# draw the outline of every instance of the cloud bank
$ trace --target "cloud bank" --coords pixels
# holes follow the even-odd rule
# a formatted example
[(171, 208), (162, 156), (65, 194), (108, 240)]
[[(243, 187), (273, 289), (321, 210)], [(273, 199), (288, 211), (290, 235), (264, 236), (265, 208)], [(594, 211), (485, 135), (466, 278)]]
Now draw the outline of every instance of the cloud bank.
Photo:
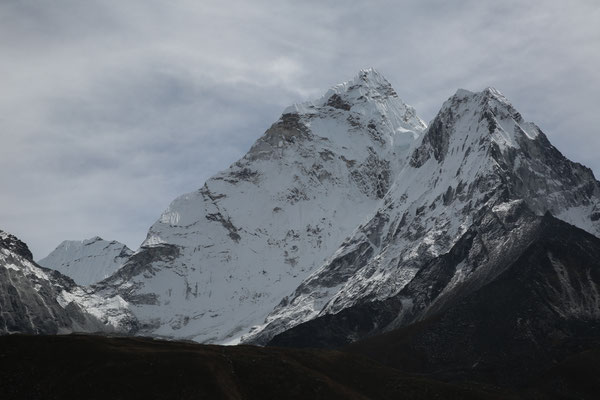
[(122, 241), (136, 249), (149, 227), (175, 196), (198, 189), (208, 177), (237, 160), (289, 104), (318, 96), (332, 85), (351, 78), (362, 68), (374, 66), (388, 78), (400, 96), (426, 120), (433, 118), (441, 103), (460, 87), (476, 91), (491, 85), (502, 91), (528, 120), (538, 123), (562, 153), (600, 173), (598, 100), (600, 91), (600, 6), (594, 1), (507, 1), (497, 4), (479, 1), (331, 1), (327, 2), (209, 1), (58, 0), (51, 2), (7, 0), (0, 3), (0, 144), (0, 228), (16, 234), (31, 245), (35, 258), (43, 257), (64, 239), (82, 239), (97, 235)]

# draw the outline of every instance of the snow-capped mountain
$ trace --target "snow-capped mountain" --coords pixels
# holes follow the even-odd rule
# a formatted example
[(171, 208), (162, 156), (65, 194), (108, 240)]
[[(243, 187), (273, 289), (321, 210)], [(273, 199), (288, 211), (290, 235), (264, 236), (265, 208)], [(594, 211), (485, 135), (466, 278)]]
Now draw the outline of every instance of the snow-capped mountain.
[(204, 342), (234, 342), (252, 326), (262, 323), (269, 312), (306, 277), (323, 263), (373, 210), (379, 208), (397, 173), (407, 161), (409, 148), (426, 126), (411, 107), (403, 103), (387, 81), (375, 70), (363, 70), (352, 80), (334, 87), (318, 100), (290, 106), (253, 146), (245, 156), (226, 170), (209, 179), (200, 190), (178, 197), (151, 228), (140, 250), (113, 276), (98, 286), (105, 295), (118, 294), (127, 300), (140, 323), (142, 334), (192, 339)]
[[(421, 268), (433, 259), (448, 252), (470, 227), (478, 224), (482, 215), (509, 207), (515, 202), (523, 202), (534, 214), (541, 215), (548, 212), (595, 235), (600, 237), (600, 186), (589, 169), (568, 160), (553, 147), (537, 126), (524, 120), (503, 95), (493, 88), (477, 93), (460, 90), (445, 103), (431, 125), (413, 145), (409, 153), (409, 160), (398, 173), (380, 208), (348, 238), (329, 260), (309, 277), (268, 316), (266, 327), (246, 337), (246, 341), (265, 344), (275, 335), (303, 322), (329, 314), (335, 314), (356, 304), (387, 299), (395, 295), (410, 282)], [(464, 272), (457, 272), (455, 284), (467, 278)], [(517, 224), (514, 229), (526, 229)]]
[[(296, 332), (339, 332), (342, 343), (421, 320), (488, 284), (508, 268), (512, 257), (520, 257), (528, 242), (540, 239), (539, 229), (547, 212), (600, 238), (600, 186), (589, 169), (564, 157), (534, 123), (526, 122), (503, 95), (491, 87), (477, 93), (461, 90), (444, 103), (429, 127), (417, 116), (415, 110), (401, 101), (389, 82), (373, 69), (361, 71), (352, 81), (335, 86), (318, 100), (290, 106), (240, 160), (208, 180), (199, 190), (176, 198), (151, 228), (141, 248), (133, 254), (121, 244), (94, 239), (79, 243), (66, 242), (41, 262), (92, 285), (59, 285), (48, 295), (62, 306), (81, 307), (105, 325), (127, 333), (219, 343), (247, 342), (265, 344), (276, 336), (297, 338)], [(354, 324), (356, 316), (367, 325), (357, 330)], [(37, 273), (27, 275), (36, 291)], [(111, 276), (96, 283), (112, 268)]]
[[(0, 231), (0, 311), (0, 333), (16, 333), (57, 334), (75, 332), (110, 332), (124, 325), (123, 321), (108, 323), (103, 306), (105, 301), (89, 293), (85, 293), (69, 278), (55, 271), (38, 266), (34, 261), (27, 245), (8, 233)], [(119, 308), (114, 304), (110, 304), (111, 309)], [(86, 304), (78, 303), (85, 298)], [(92, 305), (88, 311), (88, 305)]]
[(98, 282), (108, 277), (117, 271), (133, 253), (127, 246), (116, 241), (107, 241), (97, 236), (93, 238), (81, 241), (74, 241), (72, 240), (64, 241), (46, 257), (38, 261), (38, 264), (47, 268), (54, 269), (71, 278), (79, 285), (90, 285)]

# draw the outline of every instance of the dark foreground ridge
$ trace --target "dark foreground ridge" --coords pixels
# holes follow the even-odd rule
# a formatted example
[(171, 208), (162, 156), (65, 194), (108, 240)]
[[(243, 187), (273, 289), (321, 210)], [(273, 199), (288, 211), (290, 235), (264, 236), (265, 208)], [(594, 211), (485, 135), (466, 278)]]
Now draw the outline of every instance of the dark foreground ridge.
[(84, 335), (46, 336), (11, 335), (0, 337), (0, 391), (3, 399), (252, 399), (569, 399), (594, 399), (600, 389), (596, 378), (600, 372), (600, 349), (585, 350), (553, 366), (542, 378), (519, 390), (503, 389), (471, 381), (451, 384), (432, 379), (426, 375), (414, 376), (394, 368), (384, 366), (363, 356), (340, 351), (205, 345), (188, 342), (163, 341), (137, 337), (111, 337)]
[(497, 393), (483, 390), (475, 385), (452, 385), (424, 378), (412, 377), (395, 369), (383, 366), (362, 356), (337, 351), (266, 348), (251, 346), (219, 346), (182, 342), (170, 342), (145, 338), (89, 336), (83, 335), (45, 336), (11, 335), (0, 337), (0, 392), (3, 399), (246, 399), (495, 399), (506, 398)]
[[(522, 244), (515, 255), (493, 259), (483, 252), (484, 248), (475, 244), (485, 242), (486, 232), (496, 232), (505, 225), (505, 221), (479, 222), (476, 231), (468, 232), (450, 252), (426, 265), (398, 295), (387, 300), (348, 308), (337, 314), (323, 316), (298, 326), (275, 337), (270, 345), (296, 347), (343, 348), (347, 351), (365, 355), (400, 371), (453, 382), (476, 381), (508, 388), (522, 388), (540, 383), (553, 386), (552, 392), (569, 393), (565, 398), (598, 398), (600, 385), (590, 372), (598, 373), (600, 341), (600, 324), (597, 289), (600, 284), (600, 239), (547, 214), (529, 222), (530, 232), (515, 237)], [(453, 287), (444, 286), (459, 268), (474, 271), (471, 279)], [(511, 214), (520, 219), (533, 217), (521, 212)], [(360, 342), (352, 343), (352, 336), (364, 337)], [(509, 240), (509, 234), (495, 235)], [(402, 315), (408, 319), (408, 324), (401, 320)], [(579, 385), (572, 384), (577, 378), (581, 381)], [(435, 301), (444, 294), (443, 302)], [(416, 300), (409, 304), (408, 297)]]

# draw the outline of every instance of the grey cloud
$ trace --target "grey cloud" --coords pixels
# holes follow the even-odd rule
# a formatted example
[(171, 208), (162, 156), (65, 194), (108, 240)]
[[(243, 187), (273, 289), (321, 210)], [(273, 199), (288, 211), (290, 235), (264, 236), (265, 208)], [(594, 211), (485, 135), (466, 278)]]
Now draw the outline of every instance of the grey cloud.
[(426, 119), (431, 119), (443, 101), (461, 87), (477, 91), (490, 85), (502, 90), (527, 119), (537, 122), (567, 156), (600, 171), (597, 105), (599, 89), (600, 8), (594, 1), (564, 2), (555, 1), (457, 2), (435, 1), (306, 2), (230, 1), (225, 7), (221, 1), (138, 1), (128, 0), (35, 2), (26, 0), (0, 3), (0, 88), (0, 181), (4, 189), (0, 201), (0, 227), (19, 235), (32, 245), (36, 257), (42, 257), (61, 241), (99, 235), (123, 241), (135, 248), (143, 239), (148, 227), (175, 196), (199, 188), (208, 177), (238, 159), (289, 104), (321, 95), (329, 86), (352, 77), (361, 68), (372, 66), (383, 72), (404, 99)]

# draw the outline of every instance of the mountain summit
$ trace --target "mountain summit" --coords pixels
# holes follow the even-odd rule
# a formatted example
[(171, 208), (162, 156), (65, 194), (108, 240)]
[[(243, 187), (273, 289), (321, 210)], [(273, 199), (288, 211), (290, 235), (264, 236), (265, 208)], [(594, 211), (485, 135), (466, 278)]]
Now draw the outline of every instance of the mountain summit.
[(389, 127), (392, 132), (413, 131), (423, 131), (426, 127), (425, 122), (418, 117), (414, 108), (402, 102), (389, 82), (378, 72), (372, 68), (360, 70), (358, 75), (351, 80), (335, 86), (325, 93), (320, 99), (293, 105), (284, 110), (284, 114), (291, 113), (310, 115), (327, 106), (342, 110), (351, 111), (362, 116), (367, 122), (370, 118), (377, 119), (384, 114)]
[(79, 241), (64, 241), (46, 257), (37, 262), (43, 267), (54, 269), (70, 277), (77, 283), (81, 285), (89, 285), (100, 281), (115, 273), (133, 253), (127, 246), (116, 241), (107, 241), (97, 236), (87, 240)]
[(140, 321), (141, 334), (192, 339), (203, 342), (235, 342), (252, 326), (262, 324), (267, 314), (308, 276), (323, 264), (366, 217), (379, 208), (396, 175), (406, 163), (409, 150), (426, 126), (411, 107), (405, 104), (382, 76), (374, 70), (363, 70), (352, 80), (334, 87), (318, 100), (295, 105), (286, 109), (280, 118), (254, 144), (246, 155), (227, 169), (211, 178), (198, 190), (177, 198), (150, 229), (141, 249), (113, 276), (100, 284), (102, 292), (124, 297)]

